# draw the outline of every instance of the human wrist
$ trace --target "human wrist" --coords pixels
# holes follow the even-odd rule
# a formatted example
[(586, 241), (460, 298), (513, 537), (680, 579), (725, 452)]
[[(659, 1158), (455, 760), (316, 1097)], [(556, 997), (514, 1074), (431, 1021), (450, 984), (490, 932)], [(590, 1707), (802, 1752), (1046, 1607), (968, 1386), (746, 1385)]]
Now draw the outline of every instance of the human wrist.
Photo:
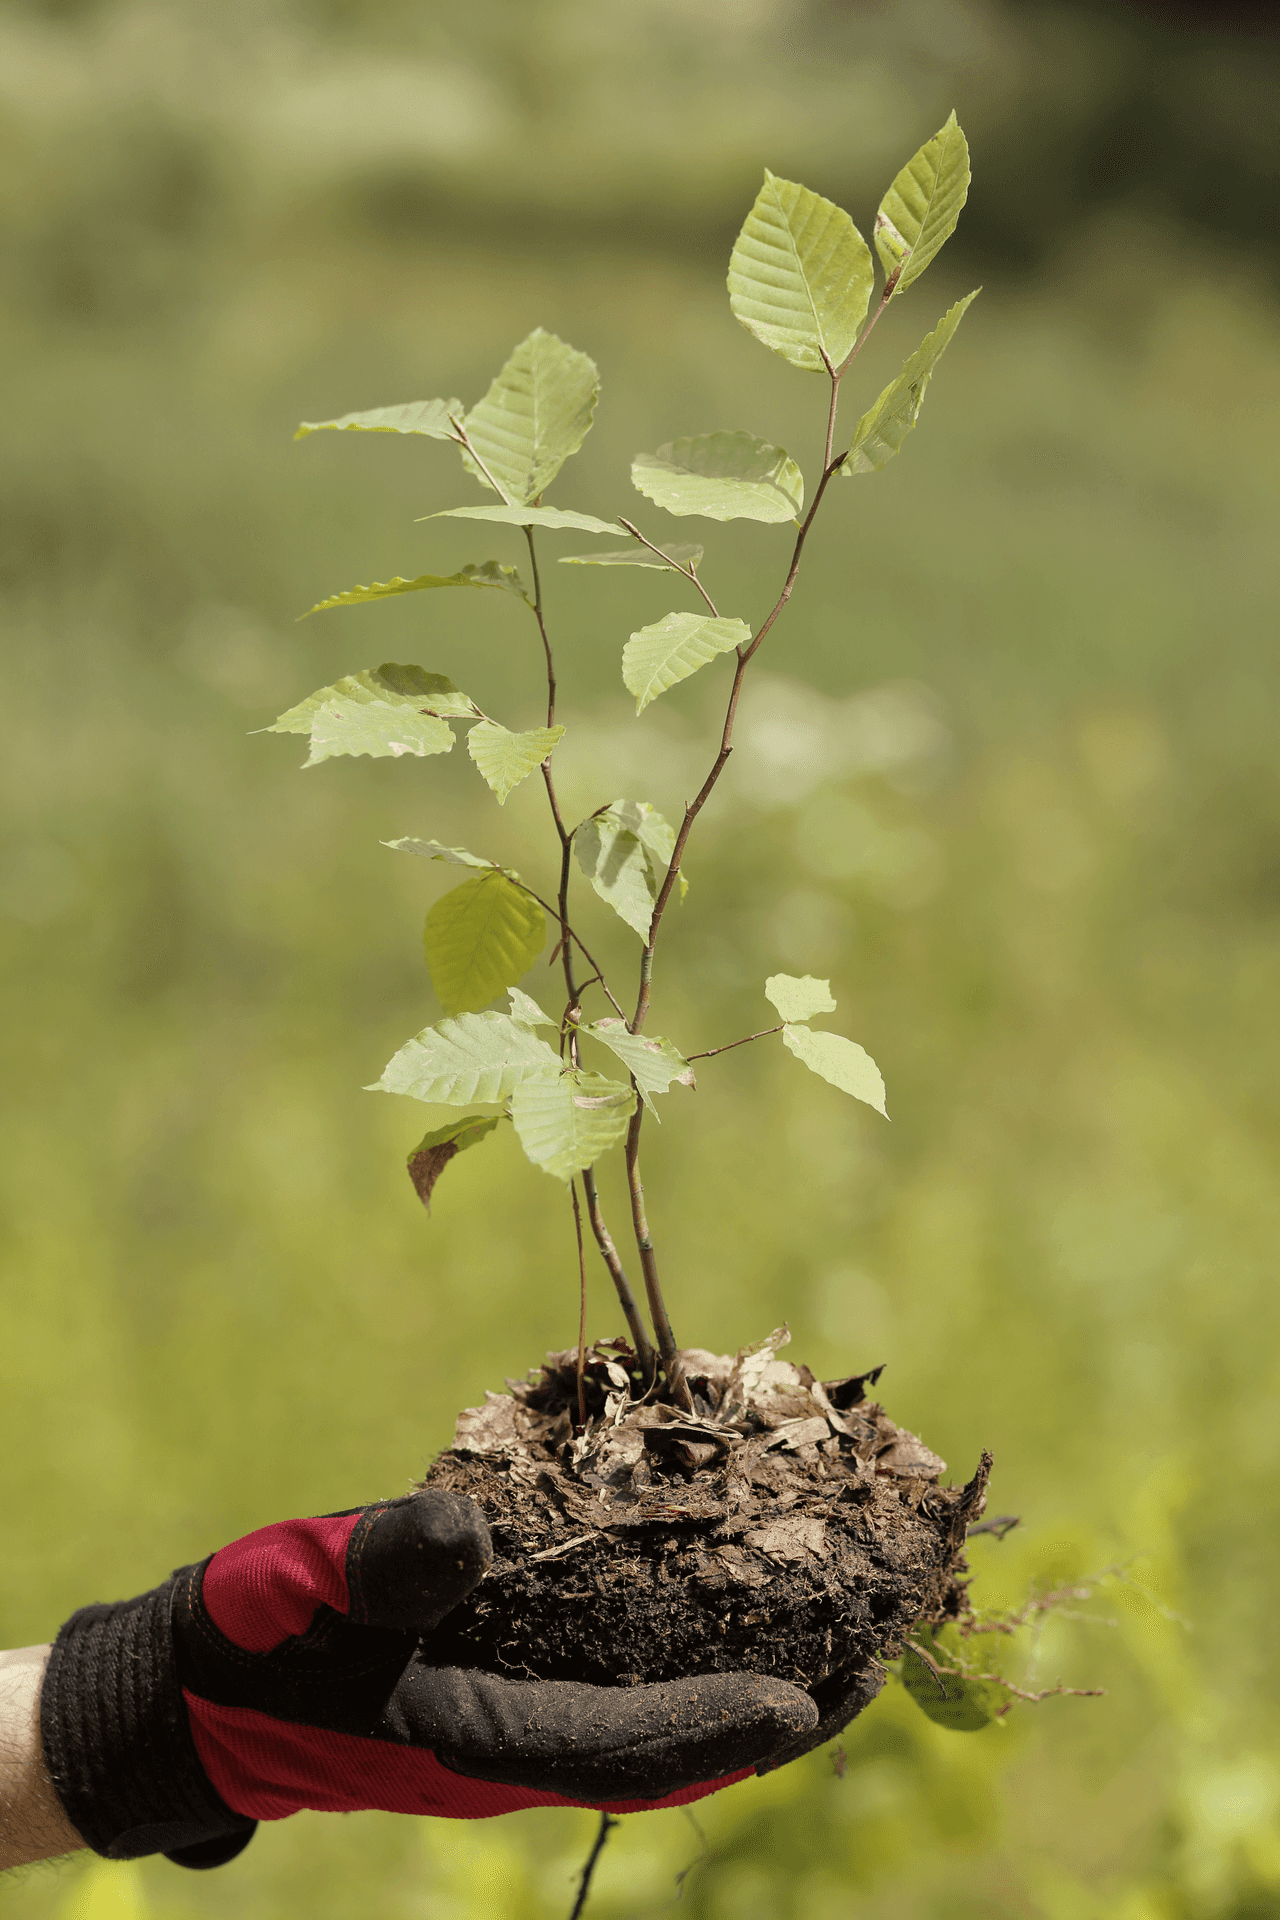
[(86, 1843), (69, 1820), (55, 1790), (46, 1765), (40, 1735), (40, 1695), (51, 1647), (42, 1645), (0, 1652), (0, 1870), (58, 1857), (83, 1848)]

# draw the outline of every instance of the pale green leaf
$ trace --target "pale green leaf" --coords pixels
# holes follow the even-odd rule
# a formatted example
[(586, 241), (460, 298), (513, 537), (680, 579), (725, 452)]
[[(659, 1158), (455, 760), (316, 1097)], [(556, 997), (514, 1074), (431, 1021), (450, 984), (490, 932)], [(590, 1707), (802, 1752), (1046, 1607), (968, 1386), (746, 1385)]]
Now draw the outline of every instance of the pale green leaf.
[(425, 1208), (429, 1211), (433, 1191), (443, 1170), (458, 1153), (476, 1144), (496, 1128), (502, 1116), (469, 1115), (463, 1118), (427, 1133), (407, 1157), (407, 1169), (412, 1183)]
[(812, 1071), (841, 1090), (870, 1105), (886, 1117), (884, 1082), (875, 1063), (858, 1044), (843, 1036), (824, 1031), (813, 1031), (806, 1026), (788, 1024), (783, 1027), (783, 1040), (788, 1049)]
[(435, 840), (412, 837), (404, 837), (398, 839), (380, 843), (393, 850), (401, 850), (426, 858), (472, 868), (503, 871), (510, 877), (514, 877), (508, 869), (498, 869), (497, 864), (473, 854), (463, 848), (449, 847)]
[(509, 992), (510, 1014), (512, 1018), (528, 1026), (547, 1025), (555, 1028), (558, 1023), (554, 1018), (546, 1013), (536, 1001), (516, 987), (512, 987)]
[(443, 1008), (449, 1015), (479, 1011), (526, 973), (546, 944), (544, 911), (529, 894), (496, 871), (469, 879), (437, 901), (427, 914), (424, 931), (424, 951), (433, 985)]
[(423, 757), (452, 751), (453, 734), (445, 720), (402, 704), (366, 703), (338, 700), (324, 704), (316, 713), (311, 727), (309, 756), (304, 766), (309, 767), (339, 756), (401, 757), (407, 754)]
[(477, 767), (502, 805), (513, 789), (547, 759), (566, 731), (562, 725), (513, 733), (492, 720), (485, 720), (471, 730), (468, 736), (468, 750)]
[(318, 423), (306, 422), (300, 424), (294, 436), (295, 440), (320, 430), (351, 430), (425, 435), (438, 439), (452, 438), (451, 419), (461, 419), (464, 411), (463, 403), (456, 399), (434, 399), (345, 414), (339, 418)]
[(848, 456), (839, 470), (845, 476), (880, 470), (895, 456), (907, 434), (917, 422), (930, 378), (966, 311), (979, 290), (975, 290), (954, 305), (908, 359), (897, 379), (889, 384), (858, 424)]
[(664, 818), (646, 803), (620, 800), (584, 821), (574, 833), (574, 851), (580, 867), (597, 893), (645, 942), (648, 938), (653, 907), (674, 850), (674, 833)]
[(509, 1099), (525, 1076), (559, 1068), (558, 1055), (526, 1026), (499, 1012), (467, 1013), (425, 1029), (399, 1049), (372, 1090), (404, 1094), (429, 1104), (466, 1106), (476, 1102), (488, 1105)]
[(544, 1171), (566, 1182), (624, 1139), (636, 1100), (632, 1088), (591, 1072), (571, 1069), (523, 1079), (512, 1095), (511, 1112), (516, 1131), (527, 1157)]
[(352, 706), (374, 704), (433, 714), (442, 717), (476, 717), (480, 709), (445, 676), (430, 673), (415, 664), (385, 663), (379, 667), (358, 672), (312, 694), (277, 718), (265, 731), (310, 733), (315, 717), (323, 707), (336, 703)]
[(799, 184), (776, 178), (766, 169), (765, 182), (735, 243), (727, 279), (732, 311), (741, 324), (770, 349), (795, 366), (808, 370), (838, 369), (853, 349), (867, 309), (874, 276), (870, 250), (848, 214), (831, 202)]
[(741, 620), (677, 611), (631, 635), (623, 650), (622, 675), (628, 690), (636, 697), (638, 714), (661, 693), (689, 676), (719, 654), (733, 650), (751, 641), (751, 630)]
[(721, 521), (744, 518), (769, 523), (796, 520), (804, 505), (804, 484), (800, 470), (781, 448), (742, 432), (718, 432), (679, 439), (660, 448), (655, 454), (639, 454), (632, 462), (632, 480), (636, 489), (675, 516), (699, 515)]
[(953, 110), (944, 126), (929, 140), (898, 174), (881, 203), (874, 226), (874, 239), (893, 297), (902, 292), (920, 276), (954, 230), (967, 196), (971, 176), (967, 143)]
[(765, 995), (775, 1007), (784, 1022), (804, 1022), (818, 1014), (836, 1010), (836, 1003), (830, 992), (830, 982), (807, 975), (800, 977), (778, 974), (768, 978), (765, 984)]
[(317, 612), (337, 607), (363, 604), (412, 592), (449, 587), (497, 588), (526, 598), (523, 585), (516, 568), (488, 561), (479, 565), (469, 565), (449, 577), (427, 574), (411, 579), (396, 576), (387, 582), (375, 582), (367, 586), (360, 585), (318, 603), (298, 618), (306, 618)]
[[(1008, 1706), (1012, 1696), (994, 1681), (949, 1671), (942, 1673), (941, 1681), (909, 1646), (903, 1653), (900, 1672), (905, 1689), (918, 1707), (933, 1721), (953, 1731), (977, 1731), (990, 1724)], [(940, 1639), (935, 1629), (921, 1627), (913, 1635), (928, 1652), (935, 1665), (948, 1669), (956, 1663), (957, 1648)]]
[(624, 1064), (632, 1075), (646, 1107), (659, 1119), (651, 1095), (666, 1092), (673, 1081), (691, 1088), (697, 1086), (694, 1069), (669, 1040), (630, 1032), (622, 1019), (606, 1018), (580, 1025), (580, 1032), (590, 1034), (613, 1052)]
[(605, 551), (600, 553), (561, 556), (560, 564), (631, 565), (677, 571), (691, 569), (696, 571), (704, 556), (705, 547), (695, 544), (672, 544), (662, 549), (661, 554), (638, 544), (629, 548)]
[(452, 517), (487, 521), (523, 527), (540, 527), (552, 529), (570, 529), (617, 537), (619, 528), (616, 522), (605, 522), (593, 516), (555, 508), (514, 505), (466, 507), (446, 510), (420, 518)]
[[(589, 358), (539, 327), (517, 346), (481, 401), (469, 412), (464, 423), (469, 441), (507, 501), (524, 504), (534, 501), (583, 442), (591, 426), (599, 388), (598, 370)], [(478, 464), (464, 450), (463, 463), (486, 487), (490, 483)]]

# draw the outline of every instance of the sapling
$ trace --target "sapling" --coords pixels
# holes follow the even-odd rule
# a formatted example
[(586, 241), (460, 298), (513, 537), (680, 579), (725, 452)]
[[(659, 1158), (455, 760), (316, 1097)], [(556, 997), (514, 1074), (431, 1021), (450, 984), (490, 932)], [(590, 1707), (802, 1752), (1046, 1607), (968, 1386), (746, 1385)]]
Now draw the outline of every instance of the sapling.
[[(551, 835), (549, 877), (535, 885), (495, 855), (408, 836), (388, 845), (467, 873), (426, 915), (425, 957), (444, 1017), (404, 1043), (376, 1088), (462, 1111), (413, 1148), (408, 1173), (425, 1204), (450, 1160), (509, 1124), (527, 1158), (569, 1190), (581, 1295), (578, 1340), (531, 1381), (466, 1413), (432, 1480), (478, 1499), (493, 1528), (503, 1608), (486, 1612), (487, 1581), (450, 1622), (468, 1658), (555, 1673), (650, 1678), (740, 1663), (833, 1687), (964, 1612), (962, 1541), (981, 1509), (988, 1460), (964, 1489), (939, 1485), (944, 1463), (866, 1397), (876, 1373), (825, 1383), (775, 1357), (783, 1332), (732, 1360), (676, 1343), (641, 1171), (645, 1122), (675, 1087), (694, 1089), (695, 1065), (741, 1045), (775, 1038), (802, 1066), (884, 1115), (880, 1069), (855, 1039), (820, 1023), (836, 1010), (827, 980), (776, 972), (763, 985), (776, 1017), (742, 1039), (703, 1049), (650, 1028), (651, 999), (691, 836), (729, 761), (744, 679), (790, 603), (820, 511), (847, 512), (846, 484), (883, 470), (917, 422), (931, 377), (976, 294), (955, 302), (848, 430), (840, 430), (839, 403), (870, 333), (920, 278), (955, 228), (970, 182), (967, 142), (953, 114), (898, 174), (878, 207), (872, 251), (846, 211), (806, 187), (768, 174), (733, 248), (727, 283), (732, 314), (768, 350), (818, 383), (820, 459), (807, 478), (788, 451), (745, 430), (694, 432), (634, 458), (630, 478), (648, 506), (676, 520), (746, 521), (793, 530), (774, 605), (754, 628), (703, 565), (704, 545), (679, 539), (646, 508), (609, 518), (546, 502), (552, 484), (591, 428), (600, 387), (587, 355), (540, 328), (521, 342), (474, 406), (444, 397), (305, 423), (297, 429), (398, 433), (453, 443), (487, 499), (432, 515), (509, 529), (525, 546), (521, 567), (496, 559), (336, 592), (311, 612), (442, 589), (480, 591), (523, 603), (546, 670), (545, 725), (513, 730), (438, 670), (439, 662), (371, 666), (316, 691), (275, 721), (273, 730), (309, 736), (308, 766), (342, 755), (427, 757), (449, 752), (461, 724), (471, 759), (501, 806), (519, 783), (536, 776), (545, 788)], [(672, 574), (683, 604), (630, 634), (621, 649), (621, 676), (639, 717), (670, 688), (718, 662), (727, 682), (723, 721), (701, 786), (674, 823), (640, 797), (607, 798), (579, 821), (562, 808), (555, 769), (563, 735), (541, 538), (570, 531), (602, 542), (560, 564), (652, 567)], [(588, 1347), (582, 1260), (588, 1230), (613, 1281), (628, 1337)], [(633, 1289), (596, 1181), (598, 1161), (622, 1153), (644, 1308)], [(593, 915), (617, 915), (640, 946), (632, 979), (605, 972)], [(563, 986), (553, 1008), (521, 986), (551, 932)], [(939, 1642), (930, 1639), (917, 1656), (939, 1674)]]

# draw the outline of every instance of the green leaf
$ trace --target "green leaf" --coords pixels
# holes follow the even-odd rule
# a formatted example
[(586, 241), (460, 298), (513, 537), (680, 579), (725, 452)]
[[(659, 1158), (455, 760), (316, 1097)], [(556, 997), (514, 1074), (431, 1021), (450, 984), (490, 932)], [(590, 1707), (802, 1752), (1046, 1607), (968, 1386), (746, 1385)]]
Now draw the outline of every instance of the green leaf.
[(945, 124), (898, 174), (881, 203), (874, 226), (874, 239), (892, 296), (900, 294), (922, 274), (953, 231), (965, 202), (971, 178), (968, 145), (953, 110)]
[(453, 517), (486, 521), (525, 527), (541, 527), (553, 529), (572, 529), (616, 537), (619, 530), (617, 522), (606, 522), (594, 517), (572, 511), (553, 508), (515, 505), (454, 508), (420, 518), (424, 520), (437, 517)]
[(428, 1132), (407, 1157), (407, 1169), (414, 1188), (428, 1213), (434, 1188), (445, 1167), (458, 1153), (476, 1144), (496, 1128), (502, 1116), (469, 1115), (441, 1128)]
[(466, 867), (504, 872), (511, 878), (515, 877), (510, 870), (498, 868), (497, 863), (479, 857), (462, 848), (448, 847), (432, 839), (424, 840), (413, 836), (380, 843), (393, 850), (401, 850), (426, 858)]
[[(939, 1680), (920, 1657), (908, 1647), (902, 1657), (900, 1672), (904, 1687), (917, 1706), (933, 1721), (953, 1731), (977, 1731), (990, 1724), (1009, 1703), (1010, 1696), (996, 1683), (946, 1671)], [(938, 1666), (946, 1668), (957, 1664), (954, 1649), (940, 1641), (936, 1633), (928, 1628), (918, 1628), (914, 1637), (922, 1644)]]
[(547, 1025), (555, 1028), (558, 1023), (553, 1017), (547, 1014), (536, 1001), (516, 987), (512, 987), (509, 993), (510, 1017), (527, 1026)]
[(321, 430), (352, 430), (424, 435), (438, 439), (452, 438), (451, 418), (461, 419), (465, 408), (459, 399), (434, 399), (345, 414), (339, 418), (322, 422), (302, 422), (294, 435), (295, 440)]
[(852, 351), (867, 310), (874, 277), (870, 250), (848, 214), (831, 202), (799, 184), (777, 178), (766, 169), (765, 182), (734, 245), (728, 277), (731, 308), (738, 321), (761, 342), (790, 363), (805, 370), (838, 369)]
[(955, 304), (909, 358), (898, 377), (885, 388), (871, 409), (859, 421), (847, 459), (838, 471), (845, 476), (881, 470), (899, 450), (904, 439), (918, 419), (929, 380), (972, 300), (977, 297), (978, 288)]
[(629, 548), (612, 550), (599, 553), (561, 556), (560, 564), (622, 565), (626, 564), (677, 571), (681, 569), (696, 569), (704, 557), (705, 547), (695, 544), (672, 544), (662, 549), (661, 554), (637, 544)]
[(646, 1107), (659, 1119), (650, 1095), (666, 1092), (673, 1081), (691, 1088), (696, 1086), (695, 1070), (668, 1039), (631, 1033), (622, 1019), (605, 1018), (580, 1025), (580, 1032), (590, 1034), (613, 1052), (624, 1064), (632, 1075)]
[(637, 698), (637, 715), (658, 695), (692, 674), (715, 657), (750, 642), (751, 629), (740, 620), (678, 611), (632, 634), (623, 649), (622, 676), (629, 691)]
[(517, 1135), (528, 1158), (544, 1171), (566, 1182), (625, 1138), (636, 1097), (631, 1087), (578, 1068), (525, 1078), (514, 1091), (510, 1108)]
[(480, 709), (445, 676), (432, 674), (416, 665), (385, 663), (378, 668), (360, 671), (316, 692), (277, 718), (265, 731), (310, 733), (315, 717), (323, 707), (336, 703), (352, 705), (377, 704), (427, 712), (443, 717), (476, 717)]
[(452, 751), (453, 733), (444, 720), (399, 704), (334, 701), (321, 706), (312, 723), (310, 753), (303, 767), (313, 766), (333, 756), (401, 757), (406, 754), (422, 757)]
[(721, 521), (744, 518), (772, 524), (797, 519), (804, 504), (804, 484), (800, 470), (781, 448), (742, 432), (720, 432), (683, 438), (659, 448), (656, 454), (639, 454), (632, 462), (632, 480), (636, 489), (675, 516), (699, 515)]
[(647, 803), (619, 800), (583, 822), (574, 834), (574, 851), (580, 867), (598, 895), (646, 942), (654, 904), (673, 852), (675, 836), (667, 821)]
[(489, 719), (470, 729), (467, 751), (502, 805), (513, 789), (547, 759), (565, 733), (562, 725), (514, 733)]
[(886, 1117), (884, 1082), (875, 1063), (858, 1044), (842, 1036), (825, 1031), (813, 1031), (806, 1026), (788, 1024), (783, 1027), (783, 1040), (788, 1049), (812, 1071), (841, 1090), (870, 1105)]
[[(468, 413), (464, 425), (470, 441), (507, 501), (525, 505), (535, 500), (584, 441), (591, 426), (599, 390), (599, 373), (591, 359), (539, 327), (517, 346), (481, 401)], [(463, 450), (464, 466), (487, 486), (489, 482), (478, 464)]]
[(312, 607), (300, 619), (330, 608), (362, 604), (407, 593), (446, 587), (498, 588), (526, 598), (523, 585), (516, 568), (488, 561), (479, 565), (469, 565), (451, 576), (423, 575), (410, 580), (397, 575), (387, 582), (375, 582), (367, 586), (360, 585), (332, 596)]
[(524, 975), (546, 944), (546, 925), (541, 906), (502, 874), (494, 872), (469, 879), (437, 901), (427, 914), (424, 931), (424, 950), (433, 985), (446, 1014), (477, 1012)]
[(765, 995), (775, 1007), (784, 1022), (805, 1022), (816, 1014), (835, 1011), (836, 1003), (830, 992), (830, 982), (807, 975), (800, 977), (778, 974), (768, 978), (765, 984)]
[(510, 1098), (525, 1076), (559, 1069), (558, 1055), (526, 1026), (499, 1012), (467, 1013), (425, 1029), (399, 1049), (375, 1085), (367, 1089), (404, 1094), (430, 1104), (466, 1106), (475, 1102), (490, 1104)]

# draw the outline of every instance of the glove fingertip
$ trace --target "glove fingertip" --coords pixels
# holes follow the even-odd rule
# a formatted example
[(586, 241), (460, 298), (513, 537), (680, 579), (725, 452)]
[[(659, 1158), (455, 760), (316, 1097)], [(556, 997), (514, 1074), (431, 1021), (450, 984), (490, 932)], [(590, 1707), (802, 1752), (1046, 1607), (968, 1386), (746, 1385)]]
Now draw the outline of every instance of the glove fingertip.
[(492, 1562), (493, 1552), (489, 1529), (477, 1505), (463, 1497), (429, 1489), (369, 1511), (353, 1536), (347, 1560), (347, 1578), (352, 1600), (351, 1617), (374, 1626), (421, 1632), (429, 1631), (481, 1581)]

